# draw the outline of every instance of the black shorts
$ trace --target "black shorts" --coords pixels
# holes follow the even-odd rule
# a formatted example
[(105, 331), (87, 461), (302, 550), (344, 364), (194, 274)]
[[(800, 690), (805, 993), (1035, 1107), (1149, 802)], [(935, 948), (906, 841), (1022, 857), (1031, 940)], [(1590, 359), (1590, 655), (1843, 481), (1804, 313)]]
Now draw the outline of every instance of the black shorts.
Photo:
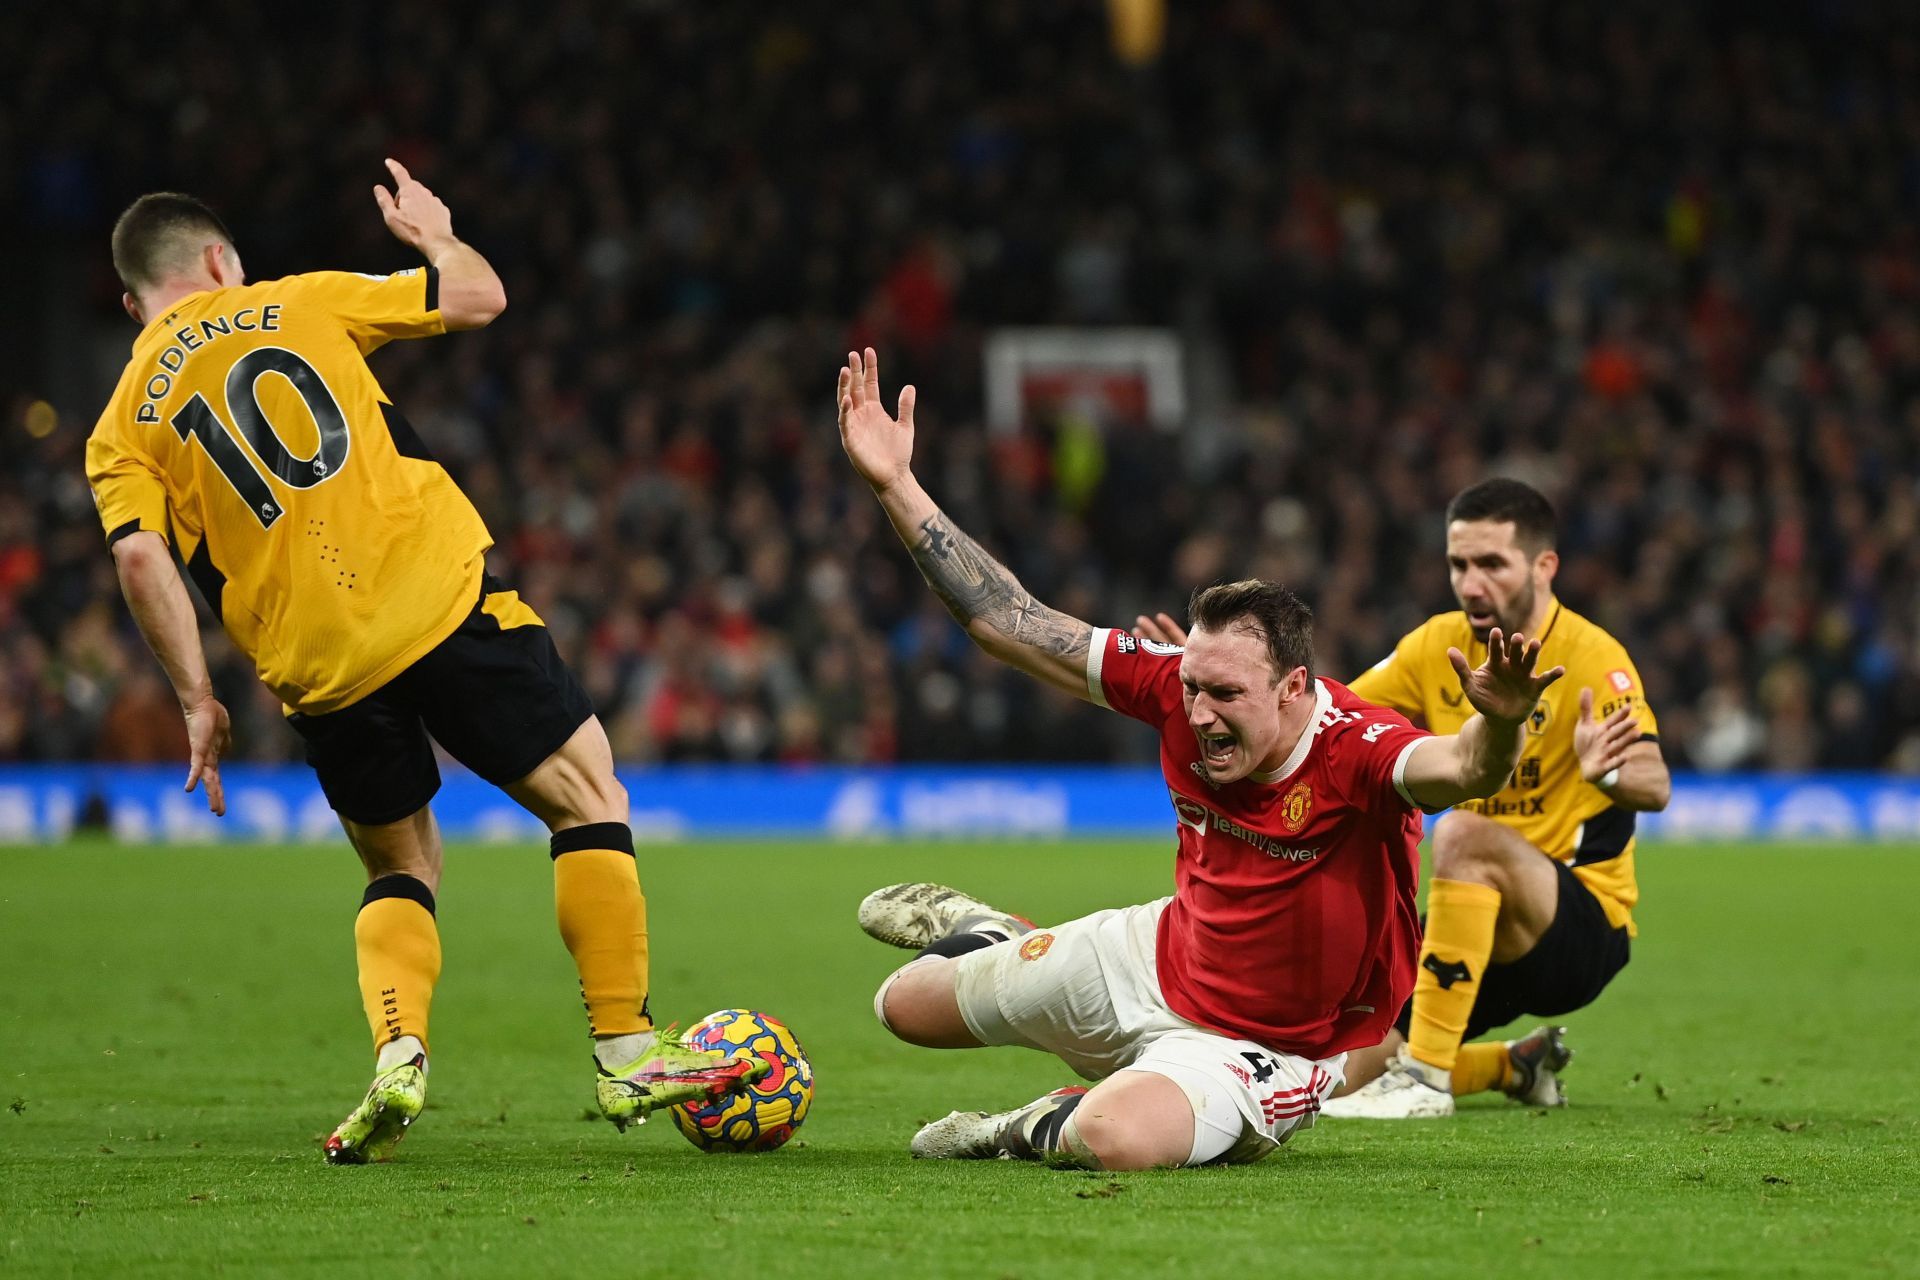
[(594, 714), (590, 699), (561, 658), (545, 625), (534, 623), (506, 628), (483, 608), (488, 596), (505, 588), (489, 576), (471, 613), (449, 637), (374, 693), (339, 711), (316, 716), (294, 713), (288, 721), (305, 740), (307, 757), (333, 810), (362, 825), (395, 822), (420, 810), (436, 795), (441, 780), (428, 735), (474, 773), (498, 786), (523, 778), (557, 750)]
[[(1555, 1017), (1590, 1005), (1629, 960), (1629, 931), (1612, 924), (1600, 902), (1568, 866), (1555, 860), (1559, 898), (1554, 920), (1529, 953), (1512, 963), (1487, 965), (1463, 1040), (1470, 1041), (1525, 1016)], [(1406, 1034), (1411, 1012), (1411, 999), (1402, 1011), (1397, 1026)]]

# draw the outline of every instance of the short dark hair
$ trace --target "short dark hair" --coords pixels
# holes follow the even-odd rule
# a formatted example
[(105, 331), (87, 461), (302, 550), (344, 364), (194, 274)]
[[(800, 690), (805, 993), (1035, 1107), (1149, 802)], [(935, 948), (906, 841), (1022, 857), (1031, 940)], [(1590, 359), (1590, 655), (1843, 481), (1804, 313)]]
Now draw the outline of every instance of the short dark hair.
[(209, 206), (193, 196), (171, 192), (157, 192), (140, 196), (118, 217), (111, 236), (112, 256), (116, 271), (127, 290), (136, 293), (159, 282), (176, 264), (183, 237), (208, 236), (232, 245), (234, 240), (225, 225)]
[(1258, 579), (1249, 579), (1196, 589), (1188, 603), (1191, 626), (1218, 633), (1240, 624), (1264, 640), (1275, 672), (1275, 683), (1294, 667), (1304, 667), (1310, 680), (1313, 676), (1312, 609), (1285, 586)]
[(1557, 519), (1553, 506), (1545, 496), (1529, 485), (1517, 479), (1498, 477), (1475, 484), (1457, 494), (1447, 506), (1446, 521), (1449, 525), (1457, 521), (1485, 521), (1514, 524), (1517, 541), (1535, 554), (1555, 547), (1557, 542)]

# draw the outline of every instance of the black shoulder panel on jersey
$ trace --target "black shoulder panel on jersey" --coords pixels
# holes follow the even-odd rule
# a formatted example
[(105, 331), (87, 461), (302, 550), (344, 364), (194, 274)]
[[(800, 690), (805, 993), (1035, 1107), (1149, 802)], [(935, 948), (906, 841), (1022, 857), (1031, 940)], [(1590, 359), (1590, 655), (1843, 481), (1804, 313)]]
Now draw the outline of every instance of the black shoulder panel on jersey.
[(224, 622), (222, 599), (226, 577), (211, 561), (204, 536), (185, 565), (187, 570), (217, 620)]
[(432, 312), (439, 308), (440, 279), (438, 269), (430, 264), (425, 269), (426, 280), (425, 285), (425, 311)]
[(1621, 854), (1633, 837), (1636, 824), (1635, 811), (1614, 804), (1589, 818), (1583, 824), (1580, 844), (1575, 851), (1574, 862), (1576, 866), (1605, 861)]
[(401, 456), (432, 462), (437, 461), (417, 432), (403, 414), (394, 405), (382, 402), (381, 409), (391, 437), (397, 451)]

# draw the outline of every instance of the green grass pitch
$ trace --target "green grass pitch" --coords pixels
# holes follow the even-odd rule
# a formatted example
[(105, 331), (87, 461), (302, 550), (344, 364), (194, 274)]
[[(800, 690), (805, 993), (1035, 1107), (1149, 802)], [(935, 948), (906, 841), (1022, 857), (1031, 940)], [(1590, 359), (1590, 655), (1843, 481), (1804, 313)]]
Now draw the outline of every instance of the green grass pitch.
[(1068, 1080), (1051, 1059), (1013, 1049), (938, 1054), (894, 1044), (871, 1017), (870, 991), (898, 957), (857, 932), (852, 908), (866, 889), (900, 878), (948, 879), (1044, 920), (1156, 896), (1169, 886), (1169, 852), (1154, 844), (698, 844), (641, 849), (652, 917), (655, 1010), (688, 1021), (718, 1007), (753, 1004), (789, 1021), (808, 1047), (820, 1079), (812, 1117), (789, 1149), (760, 1157), (702, 1156), (663, 1119), (623, 1136), (589, 1119), (590, 1071), (577, 989), (552, 921), (550, 874), (543, 849), (453, 848), (440, 902), (446, 968), (435, 1006), (432, 1104), (390, 1166), (338, 1170), (322, 1163), (317, 1143), (363, 1091), (371, 1059), (353, 980), (350, 926), (360, 883), (346, 848), (151, 850), (90, 845), (0, 853), (0, 1278), (48, 1274), (658, 1275), (1043, 1277), (1212, 1274), (1305, 1276), (1914, 1274), (1920, 1263), (1920, 1127), (1915, 1104), (1920, 857), (1908, 848), (1643, 849), (1642, 942), (1601, 1004), (1573, 1017), (1572, 1108), (1549, 1114), (1478, 1098), (1450, 1124), (1322, 1123), (1258, 1166), (1111, 1176), (1011, 1164), (920, 1164), (904, 1154), (914, 1125), (956, 1106), (1003, 1108)]

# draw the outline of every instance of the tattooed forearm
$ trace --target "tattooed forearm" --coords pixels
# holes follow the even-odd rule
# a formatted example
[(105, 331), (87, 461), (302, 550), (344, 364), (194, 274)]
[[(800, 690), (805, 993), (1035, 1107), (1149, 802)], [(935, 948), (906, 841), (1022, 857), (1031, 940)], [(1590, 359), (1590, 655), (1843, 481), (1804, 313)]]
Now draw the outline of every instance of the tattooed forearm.
[(1034, 599), (1006, 567), (994, 560), (969, 536), (938, 511), (919, 526), (920, 535), (909, 547), (923, 576), (956, 620), (964, 626), (977, 620), (986, 623), (1006, 637), (1050, 654), (1068, 656), (1087, 652), (1092, 634), (1087, 624), (1052, 609)]

